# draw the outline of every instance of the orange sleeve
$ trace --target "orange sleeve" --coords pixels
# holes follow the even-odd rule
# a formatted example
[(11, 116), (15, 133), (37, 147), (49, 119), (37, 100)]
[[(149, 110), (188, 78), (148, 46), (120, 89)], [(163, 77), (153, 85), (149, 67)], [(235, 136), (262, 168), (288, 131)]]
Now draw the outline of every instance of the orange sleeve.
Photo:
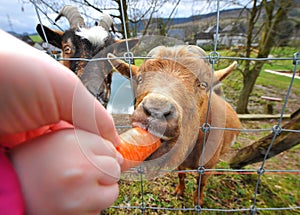
[(58, 130), (66, 128), (73, 128), (73, 125), (70, 124), (64, 121), (61, 121), (55, 124), (43, 126), (37, 129), (25, 132), (18, 133), (12, 134), (8, 134), (0, 135), (0, 145), (5, 147), (12, 148), (24, 142), (39, 136)]

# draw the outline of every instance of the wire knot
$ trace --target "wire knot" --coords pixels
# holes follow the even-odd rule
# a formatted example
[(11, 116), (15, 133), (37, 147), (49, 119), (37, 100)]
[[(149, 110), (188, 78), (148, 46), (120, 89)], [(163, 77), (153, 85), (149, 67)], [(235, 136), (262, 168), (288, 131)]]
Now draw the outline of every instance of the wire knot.
[(205, 167), (204, 166), (200, 166), (197, 170), (198, 173), (202, 175), (205, 173)]
[(251, 215), (255, 215), (257, 213), (257, 209), (255, 205), (252, 205), (250, 208)]
[(206, 122), (207, 123), (204, 123), (201, 127), (201, 128), (204, 133), (208, 133), (210, 131), (211, 127), (211, 125), (210, 124)]
[(260, 175), (264, 174), (265, 170), (262, 166), (261, 169), (260, 167), (257, 171), (257, 173)]
[(202, 212), (202, 209), (200, 205), (195, 205), (194, 209), (195, 207), (195, 212), (200, 213)]
[(129, 64), (133, 64), (134, 62), (134, 54), (131, 52), (125, 52), (123, 56), (124, 56), (124, 60)]
[(282, 127), (278, 126), (280, 125), (275, 125), (274, 127), (273, 125), (272, 131), (276, 136), (280, 135), (281, 131), (282, 131)]
[(219, 61), (220, 57), (220, 53), (215, 51), (211, 52), (210, 51), (209, 57), (209, 61), (211, 64), (215, 64)]
[(300, 55), (300, 51), (295, 53), (294, 52), (293, 59), (293, 65), (296, 65), (296, 62), (298, 65)]
[(137, 172), (140, 174), (144, 174), (145, 172), (144, 168), (140, 166), (137, 168)]

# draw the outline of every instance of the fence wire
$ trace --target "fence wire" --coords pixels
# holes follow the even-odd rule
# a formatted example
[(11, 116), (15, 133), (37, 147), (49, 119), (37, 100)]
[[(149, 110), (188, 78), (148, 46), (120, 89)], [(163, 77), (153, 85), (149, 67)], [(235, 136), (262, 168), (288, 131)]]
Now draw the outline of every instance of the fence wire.
[[(208, 110), (206, 116), (206, 124), (198, 129), (203, 129), (205, 135), (203, 141), (205, 144), (208, 132), (210, 129), (221, 130), (238, 130), (241, 132), (273, 132), (273, 137), (268, 147), (263, 160), (259, 168), (257, 169), (222, 169), (218, 168), (212, 169), (205, 169), (203, 161), (205, 150), (205, 145), (204, 146), (202, 152), (202, 158), (200, 161), (198, 169), (188, 170), (163, 170), (161, 171), (172, 173), (186, 173), (195, 174), (200, 176), (198, 187), (198, 195), (199, 197), (201, 178), (204, 174), (218, 175), (223, 174), (230, 174), (257, 175), (257, 178), (253, 192), (252, 206), (245, 208), (205, 208), (198, 204), (193, 207), (182, 207), (178, 208), (172, 207), (156, 207), (146, 206), (145, 198), (145, 181), (144, 172), (141, 167), (129, 170), (139, 175), (141, 203), (136, 206), (113, 205), (111, 208), (119, 209), (127, 209), (131, 210), (133, 209), (140, 210), (141, 214), (145, 214), (148, 211), (167, 211), (175, 213), (179, 211), (184, 212), (194, 212), (199, 215), (202, 212), (220, 212), (229, 213), (236, 212), (238, 213), (247, 212), (253, 215), (265, 211), (274, 212), (300, 210), (300, 206), (272, 207), (261, 208), (257, 206), (258, 195), (261, 184), (261, 178), (263, 175), (274, 174), (293, 174), (300, 175), (300, 170), (294, 169), (289, 170), (287, 169), (265, 169), (265, 163), (269, 156), (270, 151), (276, 139), (281, 132), (300, 132), (299, 130), (286, 129), (282, 128), (282, 122), (287, 105), (300, 61), (300, 51), (294, 53), (292, 57), (269, 57), (265, 58), (243, 57), (233, 57), (223, 56), (217, 51), (220, 20), (220, 0), (217, 0), (216, 28), (213, 51), (207, 56), (199, 56), (199, 59), (207, 58), (211, 64), (212, 72), (212, 78), (215, 71), (215, 65), (222, 59), (229, 60), (266, 61), (272, 61), (277, 60), (286, 61), (290, 61), (294, 66), (293, 72), (289, 86), (287, 90), (282, 108), (280, 114), (279, 121), (271, 127), (263, 129), (238, 129), (213, 127), (208, 124), (208, 117), (210, 109), (212, 92), (212, 86), (209, 95)], [(140, 56), (135, 56), (131, 51), (130, 52), (125, 24), (125, 17), (123, 12), (121, 15), (123, 22), (125, 32), (124, 33), (126, 41), (126, 51), (123, 56), (115, 58), (130, 62), (135, 59), (148, 59), (152, 57)], [(91, 59), (81, 58), (60, 58), (60, 60), (101, 61), (107, 60), (109, 59), (105, 57), (103, 58), (95, 58)], [(40, 24), (43, 25), (39, 14), (43, 12), (38, 6), (36, 0), (29, 1), (34, 5)], [(117, 126), (117, 128), (130, 128), (131, 126), (124, 125), (126, 126)], [(123, 1), (120, 1), (120, 6), (124, 12), (124, 9)], [(47, 37), (44, 32), (47, 44), (48, 42)]]

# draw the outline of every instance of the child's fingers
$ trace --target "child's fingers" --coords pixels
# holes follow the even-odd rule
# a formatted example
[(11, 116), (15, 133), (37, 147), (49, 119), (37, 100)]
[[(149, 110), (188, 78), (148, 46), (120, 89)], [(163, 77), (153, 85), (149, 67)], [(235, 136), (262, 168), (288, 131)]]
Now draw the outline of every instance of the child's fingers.
[(99, 214), (99, 211), (101, 211), (109, 207), (115, 202), (118, 197), (119, 191), (119, 187), (117, 183), (115, 183), (111, 185), (103, 185), (98, 187), (98, 189), (94, 189), (93, 192), (93, 205), (90, 205), (91, 211), (91, 212), (95, 211), (96, 213), (94, 214)]

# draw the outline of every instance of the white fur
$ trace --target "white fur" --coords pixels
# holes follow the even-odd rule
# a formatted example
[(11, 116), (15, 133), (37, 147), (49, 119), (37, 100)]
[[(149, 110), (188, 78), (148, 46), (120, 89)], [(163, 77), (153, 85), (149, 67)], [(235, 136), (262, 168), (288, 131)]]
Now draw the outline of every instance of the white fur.
[(79, 28), (79, 31), (75, 34), (81, 37), (81, 38), (89, 40), (92, 44), (98, 46), (98, 45), (103, 46), (109, 35), (107, 31), (101, 26), (93, 26), (95, 27), (87, 28)]

